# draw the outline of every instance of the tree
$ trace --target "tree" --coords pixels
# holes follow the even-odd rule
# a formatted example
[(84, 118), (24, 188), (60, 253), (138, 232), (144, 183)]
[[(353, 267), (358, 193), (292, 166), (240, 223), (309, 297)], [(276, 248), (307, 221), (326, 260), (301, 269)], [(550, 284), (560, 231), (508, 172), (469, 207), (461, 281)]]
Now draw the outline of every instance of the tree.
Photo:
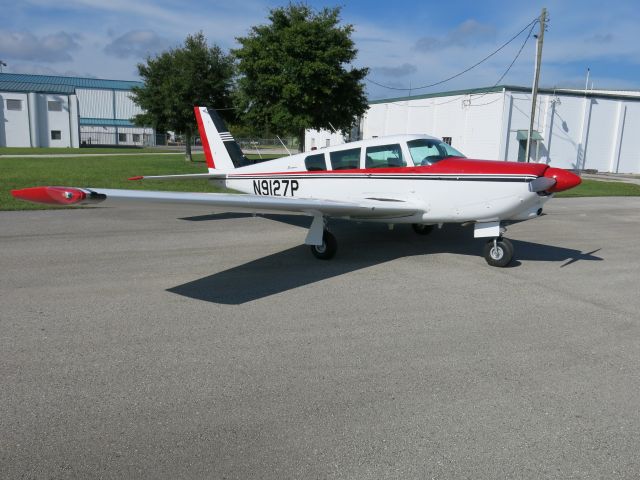
[(237, 38), (242, 47), (231, 52), (238, 58), (239, 81), (238, 102), (246, 123), (250, 123), (278, 134), (296, 135), (300, 140), (300, 146), (304, 149), (304, 130), (308, 128), (329, 129), (333, 126), (345, 133), (368, 108), (362, 80), (368, 74), (368, 69), (347, 68), (355, 58), (357, 51), (351, 38), (353, 25), (339, 25), (341, 8), (325, 8), (317, 12), (304, 4), (291, 4), (270, 11), (270, 24), (253, 27), (247, 37)]
[(144, 82), (144, 87), (133, 87), (133, 99), (145, 112), (133, 118), (137, 125), (152, 125), (158, 130), (171, 130), (184, 135), (186, 142), (185, 159), (191, 162), (191, 140), (196, 127), (193, 107), (198, 105), (225, 108), (231, 105), (231, 91), (234, 72), (234, 61), (232, 56), (224, 54), (218, 46), (209, 47), (204, 36), (201, 32), (185, 38), (184, 46), (166, 51), (154, 57), (148, 57), (145, 63), (138, 64), (138, 71)]

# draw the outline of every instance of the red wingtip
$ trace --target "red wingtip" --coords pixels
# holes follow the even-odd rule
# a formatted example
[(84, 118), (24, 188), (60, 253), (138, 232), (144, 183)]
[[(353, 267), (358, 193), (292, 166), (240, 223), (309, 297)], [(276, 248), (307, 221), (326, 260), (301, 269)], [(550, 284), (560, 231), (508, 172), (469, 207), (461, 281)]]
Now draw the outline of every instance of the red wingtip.
[(84, 200), (87, 196), (85, 192), (79, 189), (70, 187), (50, 187), (45, 186), (41, 187), (34, 187), (10, 191), (14, 198), (34, 203), (54, 205), (70, 205), (78, 203)]
[(128, 180), (133, 181), (141, 180), (145, 177), (143, 176), (136, 176), (128, 178)]

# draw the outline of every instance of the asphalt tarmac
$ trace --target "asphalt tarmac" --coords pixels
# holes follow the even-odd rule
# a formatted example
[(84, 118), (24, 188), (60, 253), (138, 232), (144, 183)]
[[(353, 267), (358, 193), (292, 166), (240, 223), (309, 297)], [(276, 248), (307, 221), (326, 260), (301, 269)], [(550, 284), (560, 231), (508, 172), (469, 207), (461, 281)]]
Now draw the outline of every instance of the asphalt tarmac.
[(552, 199), (541, 218), (512, 226), (506, 235), (514, 242), (517, 261), (508, 269), (491, 268), (481, 256), (483, 241), (473, 239), (472, 228), (446, 227), (423, 238), (404, 225), (389, 231), (385, 225), (332, 222), (339, 250), (333, 261), (317, 261), (303, 244), (308, 218), (215, 214), (203, 207), (128, 207), (49, 211), (0, 212), (0, 479), (133, 478), (289, 479), (639, 478), (640, 470), (640, 198)]

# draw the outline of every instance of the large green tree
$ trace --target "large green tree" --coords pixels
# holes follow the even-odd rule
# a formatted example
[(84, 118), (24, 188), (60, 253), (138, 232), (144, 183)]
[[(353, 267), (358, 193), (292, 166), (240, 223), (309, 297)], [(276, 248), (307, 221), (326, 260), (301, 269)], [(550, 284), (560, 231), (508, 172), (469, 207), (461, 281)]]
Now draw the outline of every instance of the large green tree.
[(144, 86), (133, 88), (133, 99), (145, 112), (135, 117), (135, 122), (140, 125), (152, 125), (159, 130), (170, 130), (184, 135), (186, 147), (185, 155), (186, 161), (191, 161), (191, 141), (196, 128), (193, 107), (199, 105), (217, 108), (225, 108), (231, 106), (231, 94), (234, 71), (234, 61), (232, 56), (225, 54), (217, 45), (209, 47), (202, 32), (187, 36), (183, 46), (165, 51), (154, 57), (148, 57), (145, 63), (138, 64), (138, 71), (144, 82)]
[(303, 147), (305, 128), (326, 129), (333, 127), (346, 132), (351, 128), (357, 117), (363, 114), (368, 107), (362, 81), (369, 71), (365, 68), (353, 68), (350, 64), (355, 59), (357, 51), (351, 37), (353, 25), (340, 25), (340, 8), (326, 8), (316, 11), (305, 4), (291, 4), (270, 10), (269, 24), (253, 27), (247, 36), (237, 39), (241, 47), (233, 51), (239, 61), (238, 100), (246, 122), (281, 135), (285, 134), (298, 136)]

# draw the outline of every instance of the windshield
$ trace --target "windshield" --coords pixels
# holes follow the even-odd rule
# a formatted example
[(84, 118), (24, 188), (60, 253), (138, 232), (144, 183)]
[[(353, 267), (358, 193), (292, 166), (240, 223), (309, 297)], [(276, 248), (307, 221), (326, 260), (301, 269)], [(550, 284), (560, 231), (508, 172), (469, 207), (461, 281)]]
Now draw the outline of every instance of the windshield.
[(449, 157), (459, 157), (466, 158), (465, 156), (445, 142), (435, 139), (418, 139), (406, 142), (415, 166), (427, 165), (431, 165), (439, 161)]

